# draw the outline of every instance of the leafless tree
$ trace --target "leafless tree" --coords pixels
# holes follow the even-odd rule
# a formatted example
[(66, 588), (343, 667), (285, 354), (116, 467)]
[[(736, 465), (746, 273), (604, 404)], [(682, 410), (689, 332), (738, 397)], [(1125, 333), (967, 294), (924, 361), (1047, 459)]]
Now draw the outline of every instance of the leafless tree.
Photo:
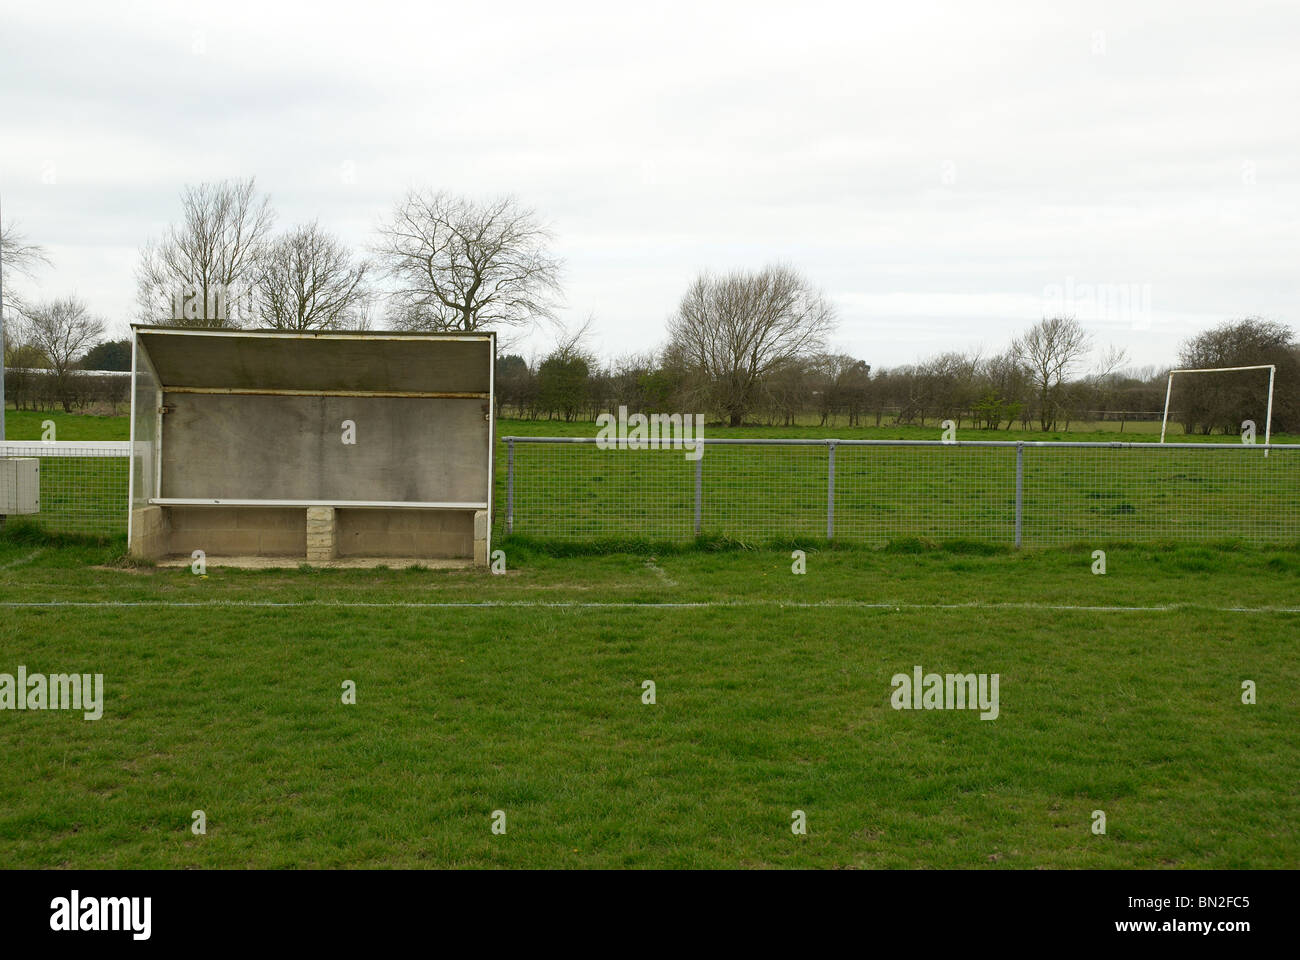
[(596, 357), (589, 345), (590, 331), (595, 319), (591, 316), (577, 329), (561, 326), (555, 346), (539, 365), (537, 370), (538, 404), (550, 416), (560, 415), (566, 422), (576, 420), (589, 398), (592, 368), (596, 365)]
[(916, 370), (920, 383), (922, 400), (932, 414), (941, 420), (953, 418), (960, 429), (963, 414), (971, 410), (977, 400), (977, 374), (982, 362), (982, 352), (977, 350), (970, 353), (951, 351), (938, 354), (918, 364)]
[(972, 409), (977, 422), (986, 428), (996, 430), (1005, 419), (1006, 429), (1010, 430), (1015, 420), (1023, 415), (1026, 405), (1025, 399), (1030, 389), (1026, 368), (1013, 347), (982, 362), (976, 372), (976, 391), (978, 395)]
[(104, 336), (104, 322), (90, 313), (86, 305), (74, 296), (32, 305), (25, 312), (21, 331), (26, 342), (44, 354), (48, 360), (58, 396), (67, 412), (71, 411), (73, 392), (71, 378), (78, 357)]
[(1038, 412), (1040, 429), (1045, 432), (1056, 427), (1057, 420), (1064, 408), (1066, 380), (1087, 355), (1091, 347), (1091, 338), (1078, 321), (1070, 317), (1055, 317), (1038, 322), (1014, 343), (1012, 349), (1017, 359), (1028, 367), (1032, 384), (1038, 396)]
[(555, 344), (547, 356), (567, 362), (574, 360), (580, 360), (594, 366), (598, 361), (597, 353), (591, 345), (596, 317), (591, 313), (580, 325), (572, 326), (559, 322), (556, 327)]
[[(258, 278), (274, 216), (268, 198), (257, 194), (253, 178), (187, 186), (182, 193), (183, 222), (169, 226), (161, 241), (149, 241), (142, 250), (137, 273), (137, 295), (141, 320), (210, 327), (237, 326), (249, 320), (246, 294)], [(183, 298), (185, 307), (177, 318), (177, 298)]]
[(469, 331), (486, 328), (518, 326), (540, 318), (552, 318), (559, 291), (560, 261), (549, 253), (551, 236), (532, 210), (522, 208), (511, 196), (480, 202), (443, 192), (411, 192), (396, 205), (390, 220), (380, 227), (375, 253), (395, 286), (390, 322), (399, 329), (452, 330)]
[(786, 425), (793, 425), (804, 404), (813, 401), (823, 427), (841, 413), (847, 414), (849, 426), (856, 426), (865, 402), (870, 380), (870, 365), (845, 353), (826, 353), (815, 356), (807, 366), (807, 386), (801, 391), (791, 390), (788, 413), (785, 419)]
[(1094, 384), (1098, 384), (1117, 377), (1128, 359), (1127, 350), (1112, 343), (1098, 359), (1095, 367), (1088, 375), (1088, 380)]
[(834, 329), (835, 315), (832, 305), (803, 276), (787, 265), (771, 265), (758, 272), (737, 271), (724, 276), (702, 273), (690, 287), (669, 324), (670, 351), (683, 358), (711, 404), (725, 415), (730, 425), (740, 425), (757, 400), (762, 383), (775, 370), (795, 360), (806, 359), (825, 349), (826, 336)]
[(373, 287), (367, 282), (364, 296), (358, 300), (352, 313), (349, 328), (358, 331), (366, 331), (374, 329), (378, 326), (380, 315), (380, 296)]
[(264, 257), (254, 290), (259, 325), (292, 330), (327, 329), (355, 329), (368, 323), (369, 290), (366, 283), (369, 266), (365, 260), (357, 260), (340, 240), (312, 222), (296, 228), (275, 241)]
[(12, 224), (0, 223), (0, 268), (3, 272), (3, 309), (7, 313), (19, 314), (22, 310), (22, 301), (12, 285), (13, 276), (20, 275), (31, 277), (40, 265), (48, 265), (50, 261), (45, 249), (38, 244), (32, 243)]

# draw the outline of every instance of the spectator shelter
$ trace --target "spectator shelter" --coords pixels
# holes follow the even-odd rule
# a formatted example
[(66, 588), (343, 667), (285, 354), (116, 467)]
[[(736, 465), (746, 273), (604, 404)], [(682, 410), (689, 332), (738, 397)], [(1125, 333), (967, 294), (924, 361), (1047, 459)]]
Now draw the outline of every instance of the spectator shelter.
[(155, 559), (203, 551), (207, 557), (297, 557), (313, 563), (342, 558), (459, 558), (487, 563), (491, 522), (495, 334), (261, 331), (133, 325), (132, 397), (129, 544), (133, 556)]

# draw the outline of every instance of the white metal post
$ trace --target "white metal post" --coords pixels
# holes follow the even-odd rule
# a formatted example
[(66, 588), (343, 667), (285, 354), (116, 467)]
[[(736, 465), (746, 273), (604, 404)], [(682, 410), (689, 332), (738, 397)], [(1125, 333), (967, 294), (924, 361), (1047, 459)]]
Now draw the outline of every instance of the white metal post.
[(1268, 447), (1270, 442), (1271, 434), (1271, 418), (1273, 399), (1274, 382), (1276, 369), (1275, 365), (1270, 365), (1269, 390), (1268, 396), (1266, 420), (1265, 457), (1269, 455)]
[(507, 489), (506, 512), (506, 534), (513, 534), (514, 494), (514, 438), (510, 436), (507, 440)]
[(835, 490), (835, 461), (836, 441), (832, 440), (827, 443), (828, 453), (827, 494), (827, 541), (832, 540), (834, 536)]
[(1015, 484), (1015, 508), (1014, 531), (1014, 543), (1016, 548), (1020, 548), (1022, 544), (1023, 526), (1023, 466), (1024, 462), (1023, 455), (1024, 446), (1023, 442), (1017, 442), (1016, 451)]
[(694, 503), (694, 532), (696, 537), (700, 537), (702, 530), (702, 448), (701, 455), (695, 460), (694, 481), (695, 492)]
[(495, 404), (495, 367), (497, 359), (496, 346), (496, 332), (490, 332), (487, 337), (489, 353), (488, 430), (486, 458), (488, 471), (487, 486), (485, 497), (487, 504), (487, 524), (485, 540), (486, 559), (490, 566), (492, 553), (492, 538), (494, 519), (495, 481), (495, 421), (497, 412)]
[(128, 475), (127, 522), (127, 532), (128, 552), (134, 544), (133, 513), (136, 457), (135, 410), (137, 367), (138, 333), (131, 326), (131, 366), (129, 406), (129, 447), (127, 469)]
[(1160, 440), (1162, 444), (1165, 442), (1165, 437), (1168, 413), (1172, 387), (1172, 378), (1175, 371), (1171, 371), (1168, 376), (1167, 388)]

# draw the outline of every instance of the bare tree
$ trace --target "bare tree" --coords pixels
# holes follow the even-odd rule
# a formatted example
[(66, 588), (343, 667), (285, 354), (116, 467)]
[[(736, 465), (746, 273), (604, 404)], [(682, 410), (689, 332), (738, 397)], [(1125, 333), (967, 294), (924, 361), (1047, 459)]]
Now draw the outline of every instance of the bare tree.
[(591, 372), (597, 360), (588, 343), (594, 318), (590, 316), (581, 326), (575, 329), (561, 326), (555, 346), (537, 368), (538, 404), (551, 418), (559, 414), (566, 422), (576, 420), (589, 397)]
[(255, 302), (258, 308), (260, 324), (280, 329), (300, 330), (357, 328), (368, 323), (369, 292), (366, 282), (369, 266), (365, 260), (356, 260), (344, 244), (313, 221), (296, 228), (275, 241), (265, 255), (255, 287)]
[(380, 297), (374, 288), (367, 282), (365, 286), (365, 293), (357, 302), (350, 318), (349, 329), (360, 331), (368, 331), (376, 328), (380, 318)]
[(847, 414), (849, 426), (856, 426), (865, 403), (870, 380), (870, 365), (847, 354), (839, 353), (820, 354), (808, 364), (809, 388), (804, 393), (791, 397), (788, 402), (792, 412), (785, 416), (785, 425), (794, 425), (795, 417), (810, 400), (814, 400), (822, 427), (841, 413)]
[(505, 197), (482, 203), (443, 192), (411, 192), (396, 205), (391, 220), (380, 227), (376, 253), (396, 287), (391, 322), (399, 329), (453, 330), (469, 331), (496, 326), (519, 326), (539, 318), (552, 318), (559, 287), (561, 261), (549, 254), (550, 235), (531, 210), (520, 207), (514, 198)]
[(976, 379), (982, 360), (982, 353), (978, 350), (969, 354), (957, 351), (950, 351), (935, 356), (919, 364), (916, 371), (919, 376), (922, 400), (934, 416), (940, 419), (954, 418), (959, 428), (963, 415), (972, 410), (978, 400)]
[(51, 263), (44, 247), (29, 241), (14, 225), (0, 222), (0, 268), (3, 272), (3, 309), (7, 312), (22, 313), (22, 301), (12, 286), (11, 280), (14, 275), (32, 276), (38, 267)]
[[(5, 420), (5, 396), (6, 368), (11, 365), (12, 349), (9, 344), (12, 337), (6, 337), (7, 318), (20, 316), (23, 310), (23, 301), (14, 291), (12, 280), (13, 274), (20, 274), (30, 277), (39, 264), (50, 262), (43, 248), (30, 242), (11, 225), (7, 226), (0, 217), (0, 441), (6, 437)], [(20, 400), (20, 392), (14, 396), (15, 405)], [(16, 382), (15, 391), (21, 391), (20, 387)]]
[(978, 397), (973, 408), (978, 422), (988, 429), (997, 430), (1003, 420), (1007, 420), (1006, 429), (1010, 430), (1015, 420), (1022, 415), (1025, 408), (1025, 398), (1029, 388), (1026, 368), (1017, 355), (1013, 347), (1000, 354), (995, 355), (981, 363), (976, 375)]
[[(800, 414), (807, 409), (810, 400), (817, 393), (824, 400), (830, 391), (825, 389), (825, 382), (820, 380), (817, 358), (807, 359), (796, 359), (774, 367), (762, 381), (750, 416), (763, 416), (767, 425), (793, 426)], [(823, 406), (821, 410), (823, 426), (828, 410)], [(824, 388), (818, 392), (818, 385)]]
[(1128, 359), (1127, 350), (1112, 343), (1098, 359), (1095, 367), (1088, 375), (1089, 383), (1100, 384), (1117, 377)]
[(1038, 396), (1040, 429), (1045, 432), (1056, 427), (1057, 421), (1064, 408), (1066, 380), (1091, 349), (1091, 338), (1076, 319), (1069, 317), (1055, 317), (1042, 320), (1014, 342), (1012, 349), (1017, 359), (1028, 367), (1032, 384)]
[(142, 250), (137, 273), (137, 295), (141, 320), (207, 327), (237, 326), (249, 319), (246, 294), (258, 278), (274, 216), (267, 197), (257, 195), (254, 178), (188, 185), (181, 194), (183, 222), (169, 227), (160, 242), (149, 241)]
[(66, 412), (71, 411), (73, 393), (71, 379), (77, 358), (104, 335), (104, 322), (90, 313), (86, 305), (74, 296), (53, 300), (32, 306), (24, 312), (22, 331), (25, 341), (45, 355), (48, 359), (57, 394)]
[(761, 384), (775, 370), (791, 362), (809, 358), (825, 349), (826, 336), (834, 329), (835, 315), (832, 305), (800, 274), (786, 265), (772, 265), (756, 273), (739, 271), (720, 277), (706, 273), (699, 276), (690, 287), (669, 324), (670, 349), (683, 358), (713, 406), (722, 411), (731, 426), (739, 426), (757, 401)]

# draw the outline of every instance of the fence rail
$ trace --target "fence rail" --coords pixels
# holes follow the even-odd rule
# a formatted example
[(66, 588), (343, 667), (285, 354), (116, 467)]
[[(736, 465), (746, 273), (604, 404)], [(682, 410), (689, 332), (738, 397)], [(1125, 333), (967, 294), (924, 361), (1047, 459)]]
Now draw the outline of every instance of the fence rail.
[(969, 441), (712, 438), (703, 440), (705, 455), (690, 461), (681, 449), (614, 449), (592, 437), (507, 436), (504, 531), (549, 539), (633, 538), (683, 540), (702, 535), (721, 535), (749, 541), (825, 538), (880, 544), (899, 538), (967, 539), (1019, 545), (1046, 545), (1103, 539), (1111, 541), (1237, 539), (1261, 543), (1300, 542), (1300, 445), (973, 440)]
[(34, 457), (40, 460), (40, 513), (30, 518), (50, 532), (112, 536), (126, 533), (129, 442), (87, 441), (0, 441), (0, 457)]

